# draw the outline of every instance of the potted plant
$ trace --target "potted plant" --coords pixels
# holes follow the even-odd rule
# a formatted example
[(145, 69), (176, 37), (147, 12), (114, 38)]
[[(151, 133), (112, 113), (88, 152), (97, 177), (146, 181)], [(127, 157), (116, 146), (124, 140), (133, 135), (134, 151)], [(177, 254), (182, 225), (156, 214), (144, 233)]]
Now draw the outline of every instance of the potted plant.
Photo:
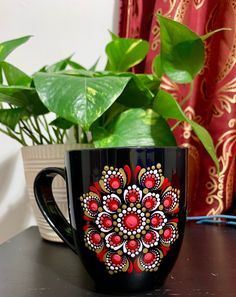
[[(148, 51), (148, 42), (140, 39), (129, 39), (121, 38), (111, 33), (112, 41), (106, 45), (107, 63), (105, 71), (96, 71), (95, 66), (88, 70), (84, 68), (69, 57), (50, 66), (44, 67), (31, 77), (4, 60), (8, 54), (18, 46), (27, 41), (30, 37), (24, 37), (1, 44), (0, 58), (1, 62), (0, 66), (8, 84), (0, 86), (0, 100), (3, 104), (0, 110), (0, 122), (6, 126), (0, 131), (19, 141), (25, 147), (29, 138), (33, 145), (45, 144), (64, 143), (68, 140), (68, 131), (74, 130), (74, 140), (69, 140), (75, 143), (88, 144), (98, 147), (143, 146), (176, 146), (176, 141), (172, 131), (180, 123), (184, 121), (191, 125), (192, 129), (204, 146), (219, 170), (219, 165), (212, 140), (206, 129), (188, 118), (182, 110), (180, 106), (170, 94), (160, 89), (161, 78), (164, 74), (177, 83), (190, 83), (201, 70), (204, 64), (204, 40), (216, 32), (211, 32), (203, 36), (199, 36), (184, 25), (159, 15), (161, 52), (153, 61), (153, 74), (134, 74), (128, 70), (140, 63), (145, 57)], [(170, 128), (167, 119), (176, 119), (176, 124)], [(53, 120), (47, 116), (49, 112), (54, 116)], [(62, 166), (54, 163), (53, 166)], [(43, 167), (50, 165), (44, 163)]]

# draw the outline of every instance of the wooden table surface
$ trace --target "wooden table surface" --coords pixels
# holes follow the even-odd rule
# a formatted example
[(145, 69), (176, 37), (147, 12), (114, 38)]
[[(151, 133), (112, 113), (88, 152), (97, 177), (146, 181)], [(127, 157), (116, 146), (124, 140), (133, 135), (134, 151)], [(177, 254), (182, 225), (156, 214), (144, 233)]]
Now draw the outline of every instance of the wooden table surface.
[[(41, 239), (36, 227), (31, 227), (15, 237), (0, 246), (0, 297), (72, 297), (85, 296), (96, 297), (109, 296), (96, 291), (92, 282), (84, 269), (81, 265), (77, 256), (62, 244), (49, 243)], [(206, 225), (198, 225), (194, 223), (188, 223), (186, 227), (186, 231), (183, 245), (178, 259), (164, 286), (162, 288), (147, 292), (123, 295), (131, 297), (140, 296), (193, 296), (236, 297), (236, 228), (228, 226)]]

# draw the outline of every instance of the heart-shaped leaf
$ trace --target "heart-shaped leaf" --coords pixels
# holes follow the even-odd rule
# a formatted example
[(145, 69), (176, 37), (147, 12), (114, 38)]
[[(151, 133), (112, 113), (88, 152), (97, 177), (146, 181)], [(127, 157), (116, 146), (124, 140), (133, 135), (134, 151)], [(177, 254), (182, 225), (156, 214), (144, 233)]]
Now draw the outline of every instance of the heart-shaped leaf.
[(13, 130), (15, 129), (15, 127), (20, 120), (28, 114), (23, 108), (14, 108), (12, 109), (0, 109), (0, 123), (1, 123), (10, 128)]
[(63, 129), (69, 129), (75, 124), (62, 118), (59, 117), (57, 118), (50, 123), (51, 126), (53, 126)]
[(161, 64), (163, 72), (168, 76), (174, 81), (180, 83), (186, 83), (191, 82), (194, 78), (200, 71), (204, 64), (204, 45), (202, 40), (199, 36), (184, 25), (162, 16), (158, 14), (158, 18), (160, 23), (160, 31), (161, 49), (160, 47)]
[(18, 86), (0, 86), (0, 102), (3, 102), (11, 104), (15, 106), (24, 108), (24, 109), (32, 115), (37, 115), (44, 114), (48, 113), (48, 110), (43, 104), (39, 98), (37, 93), (36, 93), (35, 89), (31, 88), (24, 87)]
[(2, 67), (5, 77), (9, 86), (13, 86), (12, 85), (16, 86), (21, 85), (19, 86), (24, 86), (29, 87), (31, 84), (32, 78), (30, 77), (22, 71), (13, 65), (4, 61), (5, 62), (0, 62), (0, 66)]
[(0, 44), (0, 61), (6, 60), (4, 59), (15, 49), (19, 46), (23, 44), (28, 41), (31, 36), (25, 36), (23, 37), (11, 40), (1, 43)]
[(140, 39), (117, 38), (114, 38), (106, 47), (106, 52), (108, 59), (109, 70), (114, 71), (123, 72), (121, 71), (126, 71), (130, 68), (140, 63), (145, 57), (148, 52), (149, 46), (148, 42), (144, 40)]
[(145, 110), (140, 108), (136, 108), (134, 109), (130, 109), (122, 113), (114, 118), (109, 124), (106, 129), (101, 127), (95, 127), (92, 132), (94, 142), (96, 147), (109, 147), (132, 146), (151, 146), (155, 145), (162, 146), (175, 146), (176, 142), (174, 137), (166, 121), (160, 116), (150, 109)]
[(219, 163), (215, 150), (213, 141), (209, 133), (205, 128), (193, 121), (188, 118), (182, 110), (180, 106), (172, 96), (168, 93), (162, 90), (160, 90), (157, 95), (154, 101), (153, 109), (159, 114), (166, 119), (175, 119), (180, 121), (184, 121), (190, 124), (193, 130), (199, 139), (202, 143), (206, 150), (209, 154), (214, 162), (217, 168), (217, 169), (219, 173)]
[(108, 76), (104, 77), (81, 77), (57, 74), (38, 73), (34, 79), (36, 89), (42, 101), (49, 110), (56, 113), (59, 116), (67, 120), (80, 125), (84, 129), (88, 131), (92, 123), (102, 115), (117, 99), (123, 91), (130, 79), (130, 77), (112, 77)]

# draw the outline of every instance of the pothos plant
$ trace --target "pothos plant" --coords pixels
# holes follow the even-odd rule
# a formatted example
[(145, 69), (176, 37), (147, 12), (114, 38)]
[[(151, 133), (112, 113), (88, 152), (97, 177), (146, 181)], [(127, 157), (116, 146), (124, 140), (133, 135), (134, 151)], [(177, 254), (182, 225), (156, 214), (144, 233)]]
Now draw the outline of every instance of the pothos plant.
[[(112, 41), (106, 45), (107, 64), (104, 71), (95, 71), (96, 65), (87, 70), (69, 57), (50, 66), (46, 66), (30, 76), (6, 61), (7, 56), (17, 47), (27, 41), (31, 36), (23, 37), (0, 44), (0, 81), (0, 123), (4, 126), (0, 127), (0, 131), (19, 141), (23, 145), (27, 145), (29, 140), (34, 144), (65, 143), (67, 138), (69, 129), (74, 129), (74, 140), (79, 143), (93, 143), (95, 147), (144, 146), (176, 146), (176, 141), (172, 131), (181, 122), (188, 122), (218, 168), (219, 166), (212, 139), (205, 128), (188, 118), (172, 95), (159, 88), (163, 74), (167, 76), (173, 81), (180, 84), (191, 82), (204, 66), (204, 41), (217, 31), (211, 32), (203, 36), (199, 36), (184, 25), (159, 15), (158, 19), (160, 24), (160, 55), (156, 56), (153, 62), (153, 74), (134, 74), (128, 70), (138, 64), (147, 56), (149, 46), (146, 40), (121, 38), (111, 33)], [(167, 122), (168, 118), (177, 120), (175, 125), (171, 128)], [(49, 113), (53, 114), (54, 120), (48, 118)]]

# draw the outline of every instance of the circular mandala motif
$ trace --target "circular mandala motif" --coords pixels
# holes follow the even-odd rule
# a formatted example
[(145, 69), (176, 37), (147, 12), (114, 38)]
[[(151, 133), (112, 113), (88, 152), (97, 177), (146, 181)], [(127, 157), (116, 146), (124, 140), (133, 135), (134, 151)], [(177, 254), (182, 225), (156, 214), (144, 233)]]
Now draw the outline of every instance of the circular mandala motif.
[(110, 274), (121, 272), (144, 271), (156, 271), (162, 259), (168, 251), (171, 244), (173, 244), (178, 237), (178, 222), (179, 202), (180, 190), (172, 188), (169, 181), (162, 176), (161, 164), (156, 164), (158, 165), (146, 168), (136, 167), (133, 179), (136, 177), (136, 182), (131, 184), (131, 171), (128, 165), (118, 169), (114, 167), (105, 166), (100, 181), (89, 188), (92, 190), (80, 197), (86, 223), (84, 227), (85, 233), (84, 240), (87, 247), (91, 250), (97, 253), (100, 260), (104, 262)]

